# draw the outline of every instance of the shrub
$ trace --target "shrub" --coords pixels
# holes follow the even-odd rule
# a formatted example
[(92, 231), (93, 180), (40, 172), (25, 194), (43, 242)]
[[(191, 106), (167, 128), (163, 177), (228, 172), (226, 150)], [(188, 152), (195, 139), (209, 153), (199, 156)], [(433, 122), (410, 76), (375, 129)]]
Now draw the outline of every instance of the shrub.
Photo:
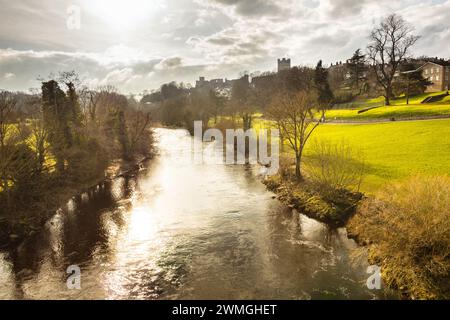
[(335, 102), (336, 104), (340, 104), (349, 103), (353, 101), (356, 96), (351, 92), (339, 92), (335, 94)]
[(286, 178), (292, 178), (295, 174), (295, 161), (294, 157), (288, 155), (282, 154), (281, 154), (279, 158), (279, 173), (281, 177)]
[(354, 213), (356, 207), (362, 196), (360, 193), (354, 193), (347, 190), (336, 190), (332, 193), (323, 193), (322, 190), (318, 190), (316, 185), (305, 180), (300, 183), (295, 180), (294, 176), (291, 176), (291, 179), (276, 175), (265, 178), (264, 183), (268, 190), (275, 192), (281, 201), (310, 217), (334, 226), (343, 226)]
[(324, 192), (338, 190), (350, 190), (359, 191), (363, 178), (365, 170), (365, 165), (360, 152), (357, 152), (343, 141), (339, 143), (333, 143), (326, 141), (315, 141), (310, 149), (307, 161), (305, 161), (306, 171), (311, 181), (317, 184)]
[(214, 128), (219, 129), (224, 135), (225, 136), (227, 128), (228, 129), (234, 129), (238, 128), (238, 124), (234, 120), (230, 118), (222, 117), (223, 118), (219, 118), (216, 124), (214, 124), (210, 125)]
[(268, 190), (275, 192), (279, 189), (278, 188), (283, 184), (279, 175), (275, 175), (273, 176), (269, 176), (263, 181), (266, 186)]
[(389, 186), (374, 198), (366, 199), (348, 225), (349, 232), (362, 241), (369, 243), (369, 252), (372, 262), (381, 264), (383, 277), (388, 286), (400, 289), (412, 298), (429, 299), (450, 298), (450, 180), (449, 176), (433, 177), (416, 176), (406, 181)]

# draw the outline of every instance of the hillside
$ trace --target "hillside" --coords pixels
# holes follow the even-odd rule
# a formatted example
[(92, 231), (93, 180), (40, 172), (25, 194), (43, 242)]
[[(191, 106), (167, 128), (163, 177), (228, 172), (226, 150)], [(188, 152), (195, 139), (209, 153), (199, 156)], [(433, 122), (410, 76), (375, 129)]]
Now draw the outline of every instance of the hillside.
[(450, 95), (437, 102), (429, 103), (420, 103), (427, 98), (443, 94), (446, 92), (436, 92), (410, 97), (410, 102), (408, 106), (406, 103), (406, 98), (402, 97), (392, 100), (392, 106), (383, 106), (383, 97), (373, 99), (369, 99), (349, 104), (338, 105), (327, 112), (327, 121), (335, 121), (339, 122), (348, 121), (354, 122), (404, 120), (408, 120), (432, 118), (443, 118), (450, 117)]

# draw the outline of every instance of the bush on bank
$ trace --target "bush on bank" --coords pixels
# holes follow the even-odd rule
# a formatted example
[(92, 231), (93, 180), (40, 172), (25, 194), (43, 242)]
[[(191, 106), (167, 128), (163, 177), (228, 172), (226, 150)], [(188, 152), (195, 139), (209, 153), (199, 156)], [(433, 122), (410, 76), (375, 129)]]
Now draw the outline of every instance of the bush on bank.
[(310, 217), (335, 226), (343, 226), (355, 211), (357, 204), (362, 199), (362, 194), (358, 192), (352, 192), (345, 189), (340, 189), (324, 190), (312, 182), (305, 180), (301, 182), (297, 182), (283, 178), (279, 174), (271, 177), (266, 178), (264, 182), (268, 189), (276, 193), (281, 201)]
[(390, 185), (374, 197), (365, 199), (359, 207), (355, 216), (349, 221), (348, 228), (349, 234), (354, 237), (360, 242), (368, 245), (370, 260), (382, 267), (382, 275), (385, 283), (390, 287), (399, 289), (408, 297), (414, 299), (450, 299), (450, 178), (446, 176), (430, 177), (417, 176), (403, 182)]
[(333, 143), (323, 140), (314, 142), (307, 157), (302, 162), (302, 180), (297, 179), (294, 172), (295, 162), (291, 154), (283, 154), (280, 158), (279, 174), (268, 178), (264, 182), (268, 189), (278, 194), (279, 199), (301, 212), (315, 219), (337, 226), (343, 226), (354, 212), (363, 195), (359, 190), (365, 169), (364, 162), (360, 155), (343, 141), (339, 143)]

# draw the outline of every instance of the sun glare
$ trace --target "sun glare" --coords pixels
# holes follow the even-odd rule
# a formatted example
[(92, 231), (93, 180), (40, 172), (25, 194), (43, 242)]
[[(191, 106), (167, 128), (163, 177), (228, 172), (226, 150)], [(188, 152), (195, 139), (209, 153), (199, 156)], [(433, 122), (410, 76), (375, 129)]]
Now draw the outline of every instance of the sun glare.
[(123, 28), (127, 28), (135, 26), (138, 23), (151, 18), (151, 14), (158, 5), (158, 1), (136, 0), (94, 0), (89, 2), (89, 6), (93, 14), (104, 20), (113, 27)]

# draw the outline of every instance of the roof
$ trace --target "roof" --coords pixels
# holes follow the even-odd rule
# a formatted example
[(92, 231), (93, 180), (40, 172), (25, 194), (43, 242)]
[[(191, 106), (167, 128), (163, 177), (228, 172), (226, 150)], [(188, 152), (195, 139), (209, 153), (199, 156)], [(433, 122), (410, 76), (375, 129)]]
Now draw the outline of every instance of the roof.
[(440, 60), (435, 60), (431, 61), (432, 60), (428, 61), (425, 61), (424, 65), (427, 65), (425, 64), (430, 63), (441, 66), (450, 66), (450, 61)]

